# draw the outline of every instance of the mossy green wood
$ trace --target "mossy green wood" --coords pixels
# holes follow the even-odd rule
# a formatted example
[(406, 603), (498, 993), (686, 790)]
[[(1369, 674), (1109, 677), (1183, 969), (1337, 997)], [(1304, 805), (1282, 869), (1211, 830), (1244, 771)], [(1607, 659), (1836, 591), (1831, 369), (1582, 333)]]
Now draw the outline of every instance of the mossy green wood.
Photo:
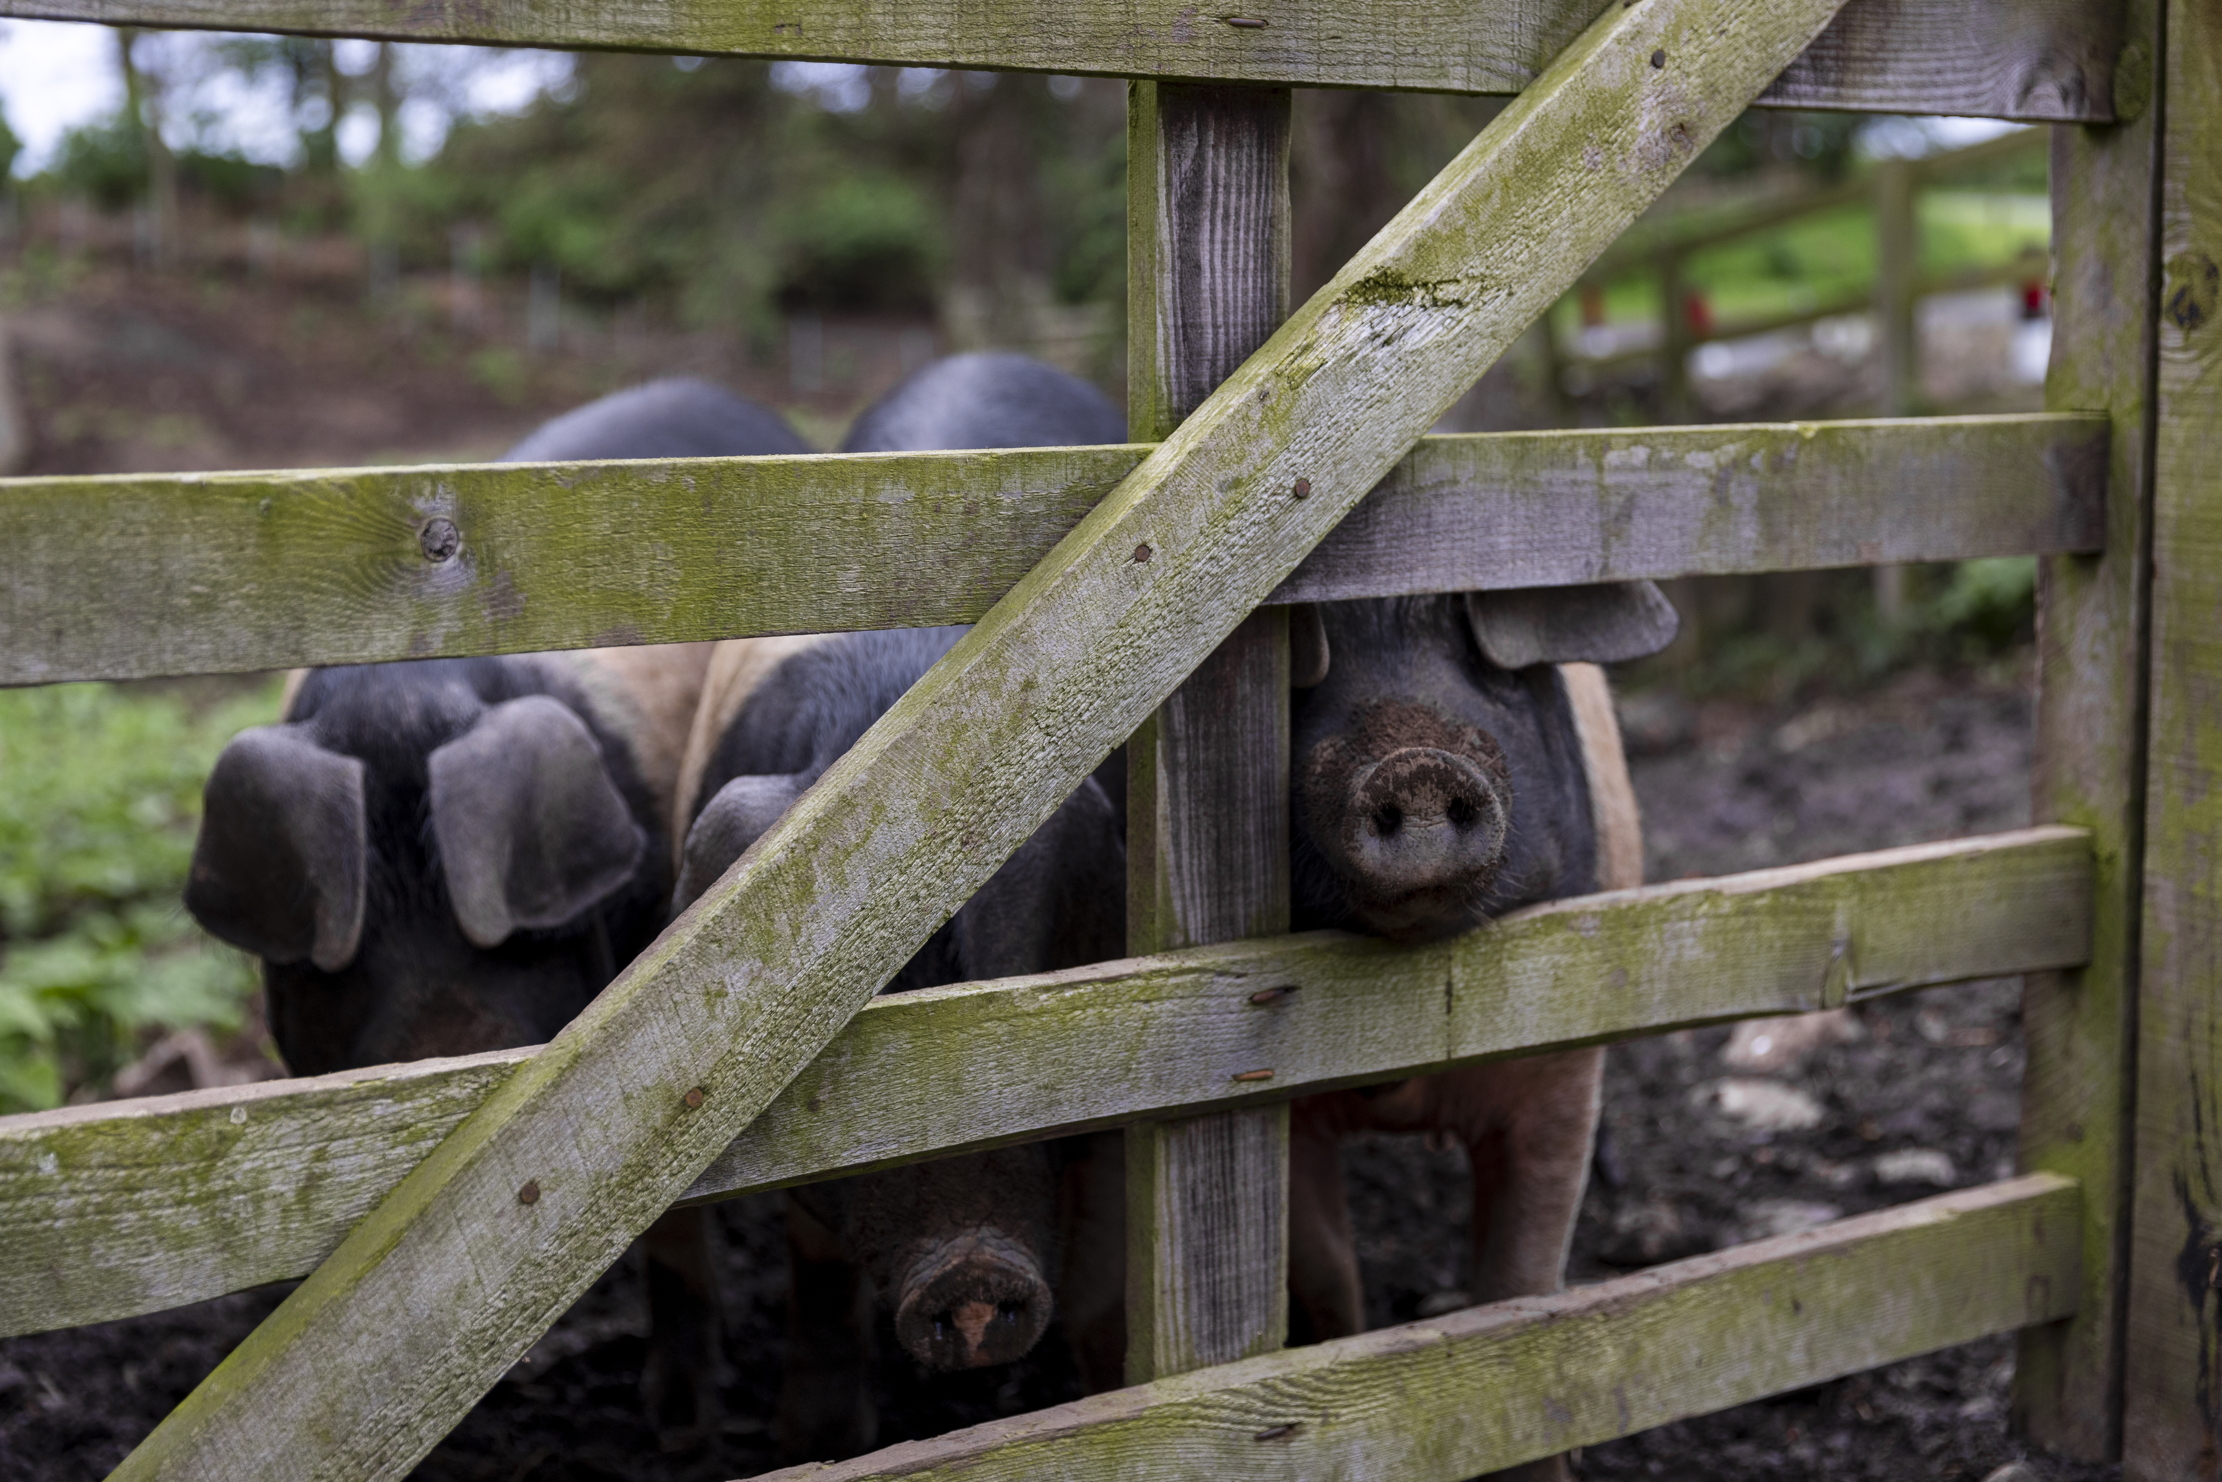
[[(1146, 446), (1002, 452), (0, 481), (0, 684), (262, 670), (289, 666), (976, 621), (1148, 455)], [(1276, 589), (1280, 601), (2093, 549), (2103, 537), (2107, 418), (2045, 414), (1941, 419), (1427, 437)], [(436, 517), (455, 523), (462, 543), (447, 562), (427, 562), (420, 533)]]
[[(2110, 127), (2053, 131), (2053, 350), (2047, 389), (2049, 406), (2105, 409), (2113, 421), (2104, 554), (2056, 558), (2040, 563), (2034, 811), (2038, 818), (2088, 827), (2094, 839), (2095, 890), (2092, 962), (2080, 971), (2030, 976), (2022, 1006), (2028, 1061), (2023, 1084), (2021, 1167), (2073, 1176), (2084, 1186), (2084, 1295), (2073, 1322), (2027, 1331), (2019, 1341), (2014, 1402), (2016, 1427), (2051, 1447), (2094, 1460), (2119, 1456), (2123, 1327), (2129, 1232), (2130, 1106), (2134, 1057), (2146, 718), (2148, 561), (2151, 549), (2153, 396), (2159, 106), (2148, 97), (2124, 95), (2124, 121)], [(2160, 44), (2161, 0), (2132, 0), (2121, 72), (2148, 94)]]
[[(1290, 89), (1275, 87), (1139, 82), (1130, 85), (1128, 124), (1128, 435), (1165, 438), (1287, 318), (1291, 293)], [(1268, 606), (1248, 616), (1128, 741), (1128, 951), (1145, 953), (1287, 932), (1290, 912), (1289, 654), (1286, 610)], [(1288, 1111), (1278, 1103), (1138, 1124), (1124, 1134), (1126, 1378), (1131, 1382), (1273, 1351), (1286, 1342)]]
[(1836, 0), (1651, 0), (1607, 12), (965, 637), (771, 830), (543, 1051), (506, 1080), (118, 1469), (117, 1477), (401, 1477), (1105, 757), (1240, 622), (1580, 271), (1828, 22)]
[[(1519, 91), (1593, 18), (1598, 7), (1584, 0), (1479, 5), (1381, 0), (1277, 0), (1205, 12), (1180, 0), (1079, 4), (1018, 0), (895, 4), (885, 0), (818, 0), (809, 6), (686, 0), (554, 6), (534, 0), (481, 0), (396, 7), (379, 0), (9, 0), (4, 14), (157, 28), (206, 28), (588, 49), (609, 48), (1133, 76), (1507, 94)], [(2114, 0), (1853, 0), (1837, 23), (1761, 99), (1780, 106), (2050, 119), (2110, 117)]]
[[(1199, 1106), (1251, 1104), (1494, 1057), (1769, 1014), (1805, 1012), (1891, 991), (2084, 962), (2089, 952), (2090, 840), (2076, 830), (2040, 829), (1545, 904), (1450, 942), (1412, 949), (1337, 933), (1230, 943), (1058, 974), (875, 998), (685, 1192), (696, 1201)], [(0, 1119), (0, 1227), (9, 1230), (9, 1260), (0, 1266), (0, 1334), (108, 1320), (303, 1274), (532, 1052), (523, 1050)], [(1250, 996), (1266, 988), (1294, 989), (1260, 1006)]]
[(1449, 1482), (2071, 1313), (2077, 1296), (2078, 1189), (2069, 1179), (2038, 1174), (1952, 1193), (1549, 1296), (1516, 1299), (1115, 1392), (838, 1463), (770, 1473), (766, 1482), (864, 1482), (868, 1479), (1088, 1482), (1114, 1477), (1280, 1480), (1294, 1477)]
[(2165, 9), (2157, 326), (2157, 434), (2154, 442), (2150, 694), (2141, 953), (2133, 1107), (2134, 1163), (2125, 1354), (2123, 1472), (2128, 1482), (2222, 1478), (2222, 850), (2222, 724), (2214, 702), (2222, 674), (2222, 453), (2214, 432), (2222, 411), (2222, 84), (2222, 10), (2170, 0)]

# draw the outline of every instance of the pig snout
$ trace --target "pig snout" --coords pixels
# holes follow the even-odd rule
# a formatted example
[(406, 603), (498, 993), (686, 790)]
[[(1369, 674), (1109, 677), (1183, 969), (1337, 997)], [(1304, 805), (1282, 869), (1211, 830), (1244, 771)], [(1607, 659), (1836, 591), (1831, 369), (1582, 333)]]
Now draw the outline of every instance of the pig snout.
[(1019, 1245), (993, 1231), (973, 1230), (945, 1239), (919, 1255), (899, 1279), (895, 1318), (899, 1340), (918, 1361), (938, 1371), (977, 1368), (1013, 1361), (1028, 1352), (1046, 1329), (1054, 1311), (1050, 1289), (1037, 1260)]
[(1508, 770), (1496, 741), (1476, 727), (1455, 722), (1430, 706), (1393, 702), (1373, 703), (1310, 749), (1302, 767), (1299, 799), (1302, 829), (1326, 864), (1341, 878), (1365, 927), (1390, 936), (1411, 939), (1437, 935), (1465, 924), (1471, 900), (1487, 890), (1504, 861), (1512, 802)]
[(1471, 758), (1436, 747), (1406, 747), (1352, 773), (1342, 844), (1355, 873), (1379, 894), (1397, 896), (1486, 879), (1502, 855), (1507, 829), (1506, 811), (1497, 786), (1484, 767)]

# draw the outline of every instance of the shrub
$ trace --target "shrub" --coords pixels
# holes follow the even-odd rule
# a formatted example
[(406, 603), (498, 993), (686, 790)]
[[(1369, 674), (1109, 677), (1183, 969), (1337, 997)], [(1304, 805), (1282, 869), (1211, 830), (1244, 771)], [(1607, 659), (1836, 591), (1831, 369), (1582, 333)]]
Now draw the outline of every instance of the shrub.
[(275, 718), (278, 690), (274, 681), (197, 714), (175, 695), (88, 684), (0, 691), (0, 1113), (55, 1106), (81, 1087), (99, 1088), (155, 1036), (188, 1025), (235, 1031), (257, 986), (251, 959), (204, 936), (180, 902), (198, 817), (202, 784), (224, 742), (241, 727)]

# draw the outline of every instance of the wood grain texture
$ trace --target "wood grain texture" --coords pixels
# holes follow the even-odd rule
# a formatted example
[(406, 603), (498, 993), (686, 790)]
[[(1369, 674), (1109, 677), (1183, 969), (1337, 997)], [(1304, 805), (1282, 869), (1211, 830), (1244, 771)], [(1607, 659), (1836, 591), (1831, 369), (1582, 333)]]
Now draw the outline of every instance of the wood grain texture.
[(1448, 1482), (2070, 1313), (2077, 1293), (2077, 1187), (2066, 1178), (2039, 1174), (1941, 1196), (1684, 1261), (1553, 1296), (1516, 1299), (1116, 1392), (831, 1464), (770, 1473), (781, 1482), (854, 1482), (882, 1478), (1098, 1482), (1102, 1477), (1337, 1478)]
[[(1290, 296), (1289, 89), (1138, 81), (1130, 86), (1128, 129), (1129, 436), (1163, 439), (1249, 358), (1287, 316)], [(1289, 921), (1289, 646), (1286, 608), (1261, 608), (1242, 621), (1128, 742), (1128, 950), (1143, 953), (1286, 932)], [(1286, 1342), (1288, 1111), (1278, 1104), (1135, 1125), (1125, 1136), (1126, 1376), (1130, 1383), (1273, 1351)]]
[[(1146, 457), (1147, 446), (1092, 449), (155, 477), (0, 481), (0, 684), (261, 670), (302, 665), (975, 622)], [(1287, 601), (2097, 549), (2103, 538), (2108, 419), (2089, 414), (1426, 437), (1273, 594)], [(424, 561), (417, 533), (433, 517), (451, 518), (463, 536), (459, 555), (436, 567)]]
[[(1557, 902), (1515, 913), (1454, 941), (1414, 949), (1333, 933), (1224, 944), (1039, 977), (946, 987), (873, 1000), (685, 1193), (709, 1199), (1196, 1107), (1252, 1104), (1499, 1057), (1764, 1015), (1808, 1012), (1855, 997), (2087, 961), (2092, 865), (2088, 835), (2057, 827)], [(9, 1230), (9, 1261), (0, 1264), (0, 1334), (118, 1318), (303, 1274), (533, 1051), (520, 1051), (0, 1118), (0, 1226)], [(1264, 988), (1294, 988), (1262, 1006), (1249, 997)], [(1267, 1067), (1270, 1081), (1233, 1079)]]
[(2125, 1352), (2123, 1471), (2133, 1481), (2222, 1478), (2222, 860), (2214, 844), (2222, 828), (2222, 733), (2214, 707), (2222, 641), (2215, 619), (2222, 593), (2222, 455), (2213, 435), (2222, 404), (2222, 143), (2214, 125), (2222, 103), (2222, 14), (2211, 5), (2170, 0), (2165, 9), (2157, 326), (2157, 421), (2153, 475), (2150, 709), (2134, 1111), (2134, 1174)]
[[(1027, 0), (893, 4), (886, 0), (835, 0), (802, 8), (752, 0), (733, 5), (701, 0), (557, 7), (529, 0), (443, 0), (406, 7), (361, 0), (9, 0), (6, 15), (171, 28), (206, 28), (588, 49), (605, 48), (1244, 82), (1508, 94), (1520, 91), (1594, 18), (1597, 7), (1582, 0), (1475, 6), (1378, 0), (1290, 0), (1208, 13), (1174, 0), (1074, 6)], [(1841, 19), (1764, 94), (1762, 103), (1791, 107), (1994, 116), (2036, 120), (2109, 118), (2116, 4), (2107, 0), (1852, 0)]]
[(222, 1475), (229, 1479), (402, 1477), (1117, 745), (1235, 628), (1573, 279), (1828, 22), (1836, 0), (1649, 0), (1604, 14), (1248, 362), (1105, 499), (577, 1019), (482, 1104), (121, 1465), (118, 1479)]
[[(2017, 1429), (2050, 1447), (2096, 1461), (2119, 1457), (2131, 1158), (2129, 1114), (2135, 1049), (2147, 697), (2157, 243), (2158, 109), (2125, 96), (2125, 121), (2107, 129), (2055, 129), (2052, 160), (2054, 341), (2046, 394), (2050, 406), (2104, 409), (2112, 419), (2104, 554), (2040, 561), (2034, 817), (2092, 830), (2095, 872), (2092, 958), (2081, 971), (2034, 974), (2025, 981), (2023, 1015), (2026, 1049), (2020, 1167), (2075, 1177), (2084, 1188), (2084, 1294), (2072, 1322), (2027, 1330), (2019, 1341), (2013, 1417)], [(2124, 75), (2141, 74), (2147, 94), (2159, 43), (2161, 0), (2135, 0), (2128, 8)]]

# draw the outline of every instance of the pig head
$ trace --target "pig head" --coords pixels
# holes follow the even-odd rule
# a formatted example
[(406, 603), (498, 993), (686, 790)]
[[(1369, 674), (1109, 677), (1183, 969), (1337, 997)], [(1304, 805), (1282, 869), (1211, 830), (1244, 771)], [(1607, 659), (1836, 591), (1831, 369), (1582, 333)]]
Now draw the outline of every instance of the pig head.
[(1520, 905), (1595, 888), (1597, 843), (1583, 748), (1560, 663), (1613, 661), (1657, 651), (1676, 631), (1673, 610), (1648, 582), (1542, 592), (1486, 593), (1305, 605), (1292, 611), (1292, 668), (1300, 685), (1292, 705), (1293, 919), (1299, 929), (1342, 926), (1406, 941), (1454, 934)]

